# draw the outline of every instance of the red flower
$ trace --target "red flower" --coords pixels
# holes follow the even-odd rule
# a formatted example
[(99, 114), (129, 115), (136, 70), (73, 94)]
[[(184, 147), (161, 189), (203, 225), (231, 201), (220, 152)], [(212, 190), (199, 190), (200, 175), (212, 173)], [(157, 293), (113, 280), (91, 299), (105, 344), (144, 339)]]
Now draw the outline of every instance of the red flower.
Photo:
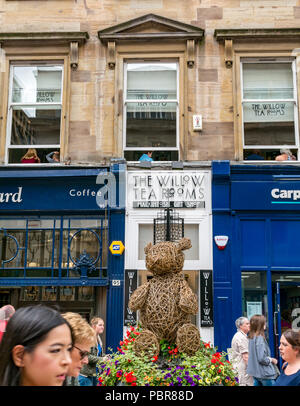
[(156, 362), (158, 358), (158, 356), (154, 356), (151, 360), (152, 362)]
[(136, 385), (135, 381), (136, 383), (136, 379), (137, 379), (133, 374), (133, 372), (132, 372), (125, 374), (125, 378), (127, 383), (129, 383), (133, 384), (135, 383), (134, 385), (131, 386), (136, 386)]

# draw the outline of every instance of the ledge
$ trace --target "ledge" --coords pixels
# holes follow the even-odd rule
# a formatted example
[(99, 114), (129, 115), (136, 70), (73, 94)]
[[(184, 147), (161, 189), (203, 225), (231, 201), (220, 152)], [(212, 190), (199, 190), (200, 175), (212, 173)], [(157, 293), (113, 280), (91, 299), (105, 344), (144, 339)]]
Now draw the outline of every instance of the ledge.
[(263, 39), (270, 40), (274, 39), (289, 40), (300, 40), (300, 28), (277, 28), (275, 29), (216, 29), (214, 32), (214, 36), (217, 41), (234, 40), (240, 40)]
[(29, 43), (36, 42), (47, 41), (48, 43), (59, 44), (68, 44), (72, 42), (79, 42), (77, 43), (82, 44), (89, 39), (89, 34), (86, 32), (30, 32), (26, 33), (12, 32), (10, 33), (0, 33), (0, 43), (5, 44), (31, 42)]

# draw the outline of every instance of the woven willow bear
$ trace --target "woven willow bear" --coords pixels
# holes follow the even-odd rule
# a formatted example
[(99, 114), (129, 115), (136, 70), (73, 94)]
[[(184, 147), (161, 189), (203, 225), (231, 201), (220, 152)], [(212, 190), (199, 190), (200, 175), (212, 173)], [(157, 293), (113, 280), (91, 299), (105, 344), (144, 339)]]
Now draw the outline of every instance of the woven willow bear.
[(146, 268), (153, 274), (153, 278), (146, 283), (137, 288), (133, 293), (129, 302), (129, 308), (133, 311), (140, 310), (140, 322), (143, 329), (142, 333), (138, 336), (134, 343), (134, 350), (136, 354), (147, 353), (153, 355), (158, 355), (160, 350), (159, 340), (164, 339), (171, 343), (176, 343), (179, 351), (192, 355), (200, 348), (200, 335), (198, 329), (194, 325), (190, 323), (190, 315), (198, 312), (197, 298), (184, 279), (181, 272), (184, 264), (184, 253), (181, 251), (191, 248), (191, 241), (185, 237), (177, 243), (171, 242), (161, 242), (153, 246), (150, 242), (145, 248), (146, 260)]

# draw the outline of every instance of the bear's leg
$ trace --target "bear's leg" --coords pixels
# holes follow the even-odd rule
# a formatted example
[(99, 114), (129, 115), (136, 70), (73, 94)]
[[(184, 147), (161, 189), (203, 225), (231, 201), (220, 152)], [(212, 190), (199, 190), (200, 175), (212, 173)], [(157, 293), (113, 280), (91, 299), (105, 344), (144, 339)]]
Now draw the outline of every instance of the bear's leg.
[(185, 353), (189, 355), (192, 355), (197, 352), (197, 351), (200, 347), (201, 342), (200, 339), (200, 334), (198, 328), (194, 325), (190, 323), (188, 323), (183, 325), (177, 330), (176, 344), (179, 351)]
[(159, 342), (155, 334), (149, 330), (143, 330), (135, 340), (133, 344), (133, 349), (136, 355), (140, 355), (143, 353), (151, 357), (154, 356), (159, 355), (160, 347)]

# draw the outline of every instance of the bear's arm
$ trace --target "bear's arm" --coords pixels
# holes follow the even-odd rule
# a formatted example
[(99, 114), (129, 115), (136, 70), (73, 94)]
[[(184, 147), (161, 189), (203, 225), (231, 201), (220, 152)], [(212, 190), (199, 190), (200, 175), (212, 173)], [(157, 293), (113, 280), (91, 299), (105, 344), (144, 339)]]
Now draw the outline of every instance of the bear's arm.
[(183, 280), (180, 287), (180, 294), (179, 307), (186, 313), (191, 314), (195, 314), (198, 312), (198, 308), (197, 297), (188, 285), (186, 281)]
[(128, 307), (129, 305), (130, 310), (135, 311), (142, 308), (145, 303), (147, 296), (149, 288), (149, 283), (146, 283), (137, 288), (133, 293), (130, 298)]

